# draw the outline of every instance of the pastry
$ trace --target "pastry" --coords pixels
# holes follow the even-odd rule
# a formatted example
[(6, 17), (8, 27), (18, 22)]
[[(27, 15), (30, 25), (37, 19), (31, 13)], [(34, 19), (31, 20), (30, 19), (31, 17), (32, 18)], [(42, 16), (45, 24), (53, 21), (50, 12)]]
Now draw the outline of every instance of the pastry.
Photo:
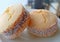
[(29, 32), (37, 36), (42, 37), (49, 37), (55, 34), (58, 28), (57, 27), (57, 19), (56, 15), (55, 15), (47, 10), (43, 9), (37, 9), (39, 10), (34, 10), (30, 12), (30, 18), (31, 18), (28, 28)]
[(30, 16), (29, 18), (29, 14), (24, 8), (21, 4), (14, 4), (16, 5), (12, 5), (7, 8), (0, 18), (0, 33), (4, 35), (6, 38), (10, 39), (14, 39), (18, 37), (20, 33), (21, 34), (27, 26)]

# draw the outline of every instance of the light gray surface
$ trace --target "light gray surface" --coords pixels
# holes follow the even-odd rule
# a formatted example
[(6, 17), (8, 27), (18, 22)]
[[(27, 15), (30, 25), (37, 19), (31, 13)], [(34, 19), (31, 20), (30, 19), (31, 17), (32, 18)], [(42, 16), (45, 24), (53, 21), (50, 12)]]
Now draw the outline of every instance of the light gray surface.
[(60, 42), (60, 19), (58, 19), (58, 24), (59, 28), (57, 29), (59, 29), (57, 33), (53, 36), (48, 38), (42, 38), (36, 37), (31, 34), (27, 31), (27, 29), (22, 33), (21, 37), (18, 38), (14, 40), (9, 40), (5, 38), (0, 35), (0, 37), (2, 41), (3, 42)]

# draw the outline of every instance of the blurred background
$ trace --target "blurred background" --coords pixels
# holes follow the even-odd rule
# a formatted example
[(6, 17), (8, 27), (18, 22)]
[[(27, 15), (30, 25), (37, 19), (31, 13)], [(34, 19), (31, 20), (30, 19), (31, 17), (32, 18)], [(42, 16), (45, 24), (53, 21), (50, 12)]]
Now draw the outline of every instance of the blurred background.
[(28, 0), (27, 3), (27, 7), (30, 7), (32, 9), (46, 9), (52, 12), (58, 16), (60, 19), (60, 0)]
[(5, 10), (7, 6), (11, 5), (12, 4), (20, 3), (24, 5), (23, 6), (28, 10), (33, 9), (46, 9), (52, 12), (58, 16), (60, 19), (60, 0), (0, 0), (0, 14), (4, 13), (3, 12), (3, 10)]

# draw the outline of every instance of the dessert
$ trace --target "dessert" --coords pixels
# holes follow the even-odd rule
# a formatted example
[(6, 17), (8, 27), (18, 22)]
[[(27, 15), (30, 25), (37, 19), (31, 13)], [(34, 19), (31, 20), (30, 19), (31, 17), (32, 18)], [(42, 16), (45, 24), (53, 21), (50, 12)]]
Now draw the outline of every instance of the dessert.
[(30, 18), (31, 18), (28, 29), (30, 33), (31, 33), (35, 35), (41, 37), (49, 37), (55, 34), (57, 30), (57, 19), (56, 15), (55, 15), (47, 10), (43, 9), (37, 9), (39, 10), (34, 10), (31, 12), (30, 13)]
[(6, 38), (10, 39), (14, 39), (20, 35), (18, 34), (21, 34), (25, 28), (26, 28), (30, 17), (29, 18), (29, 14), (24, 8), (21, 4), (14, 4), (16, 5), (12, 5), (7, 8), (0, 18), (0, 33), (4, 35)]

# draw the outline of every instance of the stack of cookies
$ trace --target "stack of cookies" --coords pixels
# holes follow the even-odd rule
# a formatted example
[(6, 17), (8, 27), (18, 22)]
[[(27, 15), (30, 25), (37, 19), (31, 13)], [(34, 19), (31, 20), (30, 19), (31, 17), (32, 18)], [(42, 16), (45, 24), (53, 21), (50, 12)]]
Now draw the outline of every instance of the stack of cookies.
[(1, 16), (0, 19), (0, 33), (4, 35), (6, 38), (10, 39), (14, 39), (18, 37), (20, 33), (21, 34), (23, 32), (26, 27), (28, 27), (29, 32), (37, 36), (42, 37), (47, 37), (51, 36), (56, 33), (57, 29), (57, 17), (52, 13), (47, 10), (43, 9), (40, 9), (29, 12), (27, 11), (26, 10), (21, 4), (14, 4), (16, 5), (9, 6), (4, 12)]

